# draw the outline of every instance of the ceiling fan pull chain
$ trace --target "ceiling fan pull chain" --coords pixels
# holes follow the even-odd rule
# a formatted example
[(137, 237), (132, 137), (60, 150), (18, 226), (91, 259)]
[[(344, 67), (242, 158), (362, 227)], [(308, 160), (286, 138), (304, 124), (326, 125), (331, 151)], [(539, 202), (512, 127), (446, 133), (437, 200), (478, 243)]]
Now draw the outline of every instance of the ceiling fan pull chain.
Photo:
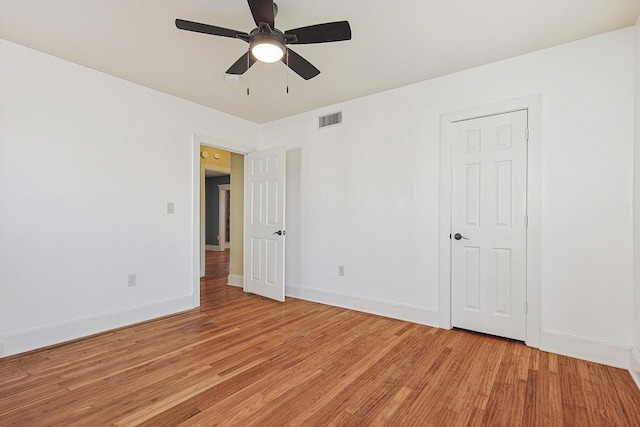
[(289, 91), (289, 51), (287, 47), (286, 50), (286, 63), (287, 67), (286, 74), (286, 92), (288, 95)]
[[(250, 67), (250, 60), (251, 52), (249, 48), (247, 56), (247, 71)], [(250, 94), (249, 81), (248, 76), (247, 78), (247, 96), (251, 95)]]

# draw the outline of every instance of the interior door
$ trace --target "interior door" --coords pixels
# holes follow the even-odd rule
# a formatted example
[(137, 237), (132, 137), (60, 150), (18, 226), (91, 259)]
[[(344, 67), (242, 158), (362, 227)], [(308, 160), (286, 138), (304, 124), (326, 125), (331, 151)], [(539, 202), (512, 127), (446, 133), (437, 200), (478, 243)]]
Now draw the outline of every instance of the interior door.
[(525, 341), (526, 336), (526, 218), (527, 136), (527, 110), (518, 111), (453, 123), (452, 151), (452, 326)]
[(250, 154), (245, 156), (245, 210), (244, 243), (244, 290), (279, 301), (284, 301), (285, 297), (284, 257), (285, 243), (285, 147), (279, 147)]

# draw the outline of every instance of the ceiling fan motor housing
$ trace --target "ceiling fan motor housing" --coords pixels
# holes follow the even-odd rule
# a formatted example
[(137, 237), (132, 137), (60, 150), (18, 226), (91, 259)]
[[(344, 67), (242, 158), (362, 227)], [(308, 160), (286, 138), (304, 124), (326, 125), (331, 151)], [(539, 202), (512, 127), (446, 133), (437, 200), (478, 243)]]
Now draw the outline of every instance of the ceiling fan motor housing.
[(250, 41), (250, 50), (255, 57), (264, 62), (271, 63), (279, 61), (283, 56), (286, 51), (284, 38), (281, 33), (279, 34), (275, 31), (271, 33), (259, 33), (251, 36)]

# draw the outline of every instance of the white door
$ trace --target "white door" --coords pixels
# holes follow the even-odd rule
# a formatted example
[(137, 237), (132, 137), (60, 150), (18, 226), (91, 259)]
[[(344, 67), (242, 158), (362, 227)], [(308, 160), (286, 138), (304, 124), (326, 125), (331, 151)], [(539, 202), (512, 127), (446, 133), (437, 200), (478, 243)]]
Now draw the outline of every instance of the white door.
[(244, 241), (244, 290), (280, 301), (285, 300), (284, 259), (285, 235), (285, 147), (280, 147), (245, 155), (245, 202)]
[(527, 123), (527, 111), (523, 110), (453, 123), (452, 148), (452, 326), (519, 340), (526, 340), (526, 231)]

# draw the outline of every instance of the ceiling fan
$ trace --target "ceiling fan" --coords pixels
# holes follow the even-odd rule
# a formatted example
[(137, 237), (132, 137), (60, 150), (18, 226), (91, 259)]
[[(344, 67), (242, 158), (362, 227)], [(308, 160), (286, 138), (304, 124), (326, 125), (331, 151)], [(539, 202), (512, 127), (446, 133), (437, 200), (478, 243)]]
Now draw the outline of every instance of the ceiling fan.
[(331, 22), (302, 27), (283, 32), (275, 28), (274, 20), (278, 9), (273, 0), (248, 0), (248, 4), (257, 27), (249, 33), (180, 19), (176, 19), (175, 23), (178, 29), (219, 36), (239, 39), (249, 43), (249, 50), (236, 61), (225, 73), (239, 75), (247, 71), (257, 60), (262, 62), (271, 63), (282, 61), (292, 70), (306, 80), (310, 79), (318, 75), (320, 71), (308, 61), (286, 46), (294, 44), (311, 44), (351, 40), (351, 30), (348, 21)]

